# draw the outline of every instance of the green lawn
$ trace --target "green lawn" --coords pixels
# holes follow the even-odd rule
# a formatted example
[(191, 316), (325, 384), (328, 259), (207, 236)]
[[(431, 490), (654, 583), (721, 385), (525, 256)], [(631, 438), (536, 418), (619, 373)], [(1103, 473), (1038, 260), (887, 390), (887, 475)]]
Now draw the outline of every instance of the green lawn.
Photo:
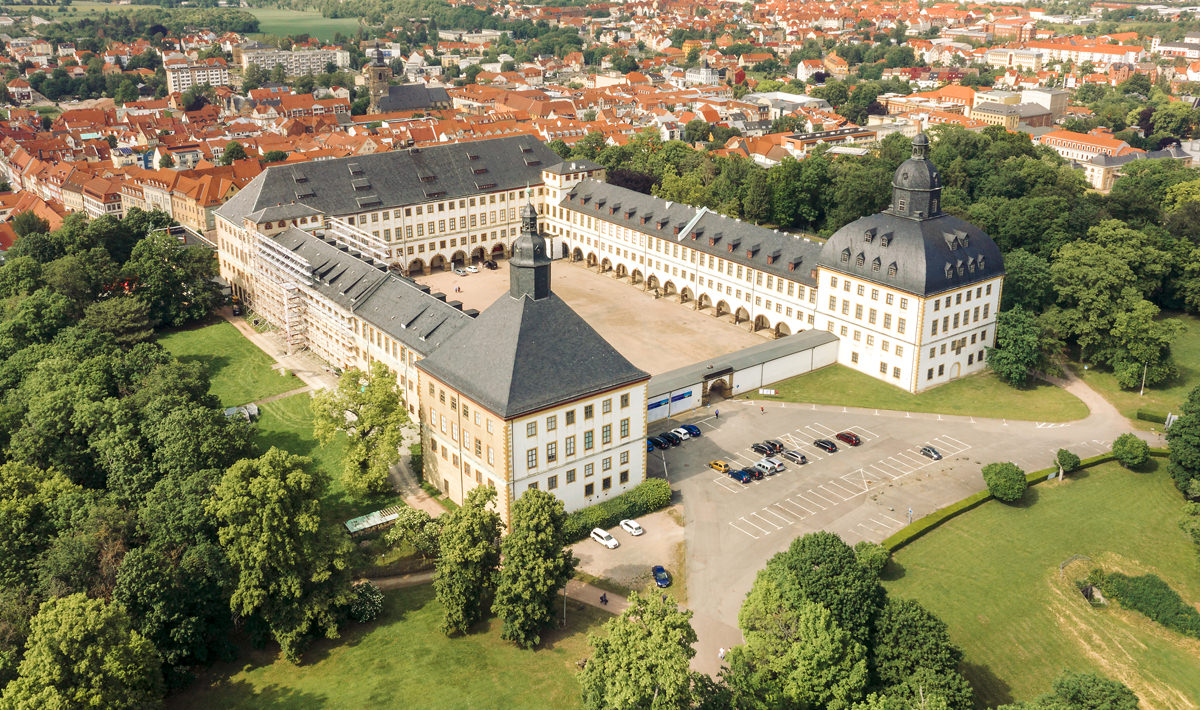
[[(897, 552), (885, 578), (891, 596), (915, 598), (948, 623), (953, 640), (965, 650), (965, 673), (987, 706), (1030, 698), (1046, 691), (1063, 668), (1105, 673), (1126, 683), (1142, 697), (1144, 707), (1195, 707), (1200, 705), (1200, 645), (1118, 606), (1094, 610), (1073, 587), (1094, 565), (1134, 573), (1156, 572), (1190, 602), (1200, 602), (1200, 561), (1194, 547), (1176, 525), (1183, 503), (1161, 464), (1150, 473), (1133, 473), (1111, 463), (1081, 472), (1065, 483), (1044, 483), (1030, 489), (1028, 503), (1013, 507), (992, 501), (960, 516)], [(1092, 559), (1072, 564), (1060, 578), (1059, 565), (1078, 553)]]
[(1085, 382), (1111, 402), (1128, 418), (1146, 429), (1156, 428), (1161, 430), (1161, 424), (1136, 420), (1136, 413), (1139, 408), (1146, 408), (1164, 414), (1177, 411), (1188, 393), (1200, 383), (1200, 317), (1176, 313), (1169, 316), (1184, 325), (1184, 330), (1177, 338), (1171, 350), (1180, 373), (1176, 379), (1161, 386), (1147, 388), (1144, 396), (1139, 396), (1139, 388), (1129, 390), (1121, 389), (1111, 372), (1097, 370), (1092, 367), (1085, 371), (1081, 365), (1075, 365), (1073, 369)]
[(261, 33), (279, 36), (305, 34), (324, 40), (331, 41), (336, 31), (351, 37), (359, 28), (359, 18), (323, 18), (319, 12), (272, 8), (244, 8), (259, 19), (259, 28)]
[(323, 512), (327, 519), (341, 521), (387, 507), (400, 501), (400, 496), (361, 498), (350, 495), (340, 483), (346, 449), (345, 440), (339, 439), (328, 445), (320, 445), (313, 435), (313, 416), (310, 408), (311, 394), (304, 392), (261, 405), (256, 437), (256, 441), (264, 451), (272, 445), (298, 455), (311, 457), (315, 465), (328, 475), (331, 484), (323, 503)]
[(443, 614), (430, 585), (387, 592), (383, 619), (369, 626), (350, 629), (341, 639), (320, 642), (304, 656), (304, 664), (298, 667), (276, 657), (277, 648), (243, 652), (241, 661), (216, 667), (185, 692), (168, 699), (167, 706), (173, 710), (209, 708), (238, 709), (388, 708), (405, 706), (435, 709), (548, 708), (563, 710), (581, 705), (575, 663), (588, 654), (585, 635), (610, 617), (604, 612), (572, 601), (566, 632), (554, 632), (534, 651), (521, 650), (499, 638), (499, 623), (494, 619), (484, 623), (467, 637), (448, 638), (436, 629)]
[(270, 396), (303, 387), (304, 383), (290, 373), (285, 376), (270, 368), (274, 364), (273, 359), (248, 340), (231, 324), (223, 320), (209, 325), (167, 333), (158, 339), (158, 343), (184, 362), (200, 362), (206, 366), (212, 384), (211, 391), (224, 406), (234, 406), (264, 399)]
[(1068, 421), (1085, 418), (1090, 413), (1082, 401), (1063, 390), (1040, 381), (1029, 389), (1017, 390), (1002, 382), (990, 372), (959, 379), (919, 394), (911, 394), (882, 381), (840, 365), (833, 365), (768, 386), (778, 391), (778, 395), (747, 394), (745, 398), (837, 405), (905, 411), (1053, 422)]

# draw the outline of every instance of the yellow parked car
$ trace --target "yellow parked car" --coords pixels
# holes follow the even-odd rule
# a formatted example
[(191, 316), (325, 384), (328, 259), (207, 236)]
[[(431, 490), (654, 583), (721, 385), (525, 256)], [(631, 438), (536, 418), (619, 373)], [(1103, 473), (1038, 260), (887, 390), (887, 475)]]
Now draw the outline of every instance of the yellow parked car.
[(726, 462), (719, 460), (714, 460), (716, 461), (711, 461), (708, 465), (713, 469), (721, 473), (728, 473), (730, 470), (730, 466)]

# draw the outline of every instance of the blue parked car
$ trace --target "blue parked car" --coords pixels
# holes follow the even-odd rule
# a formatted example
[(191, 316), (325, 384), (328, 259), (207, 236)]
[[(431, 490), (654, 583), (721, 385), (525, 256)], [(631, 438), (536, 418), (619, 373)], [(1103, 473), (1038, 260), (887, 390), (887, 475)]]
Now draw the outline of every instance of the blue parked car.
[(653, 443), (648, 439), (647, 440), (647, 453), (654, 451), (655, 448)]
[(729, 472), (730, 477), (741, 483), (746, 484), (750, 483), (753, 479), (753, 475), (749, 471), (742, 469), (731, 469)]
[(701, 437), (701, 431), (696, 425), (685, 424), (680, 427), (689, 433), (693, 437)]
[(664, 567), (660, 565), (652, 566), (652, 574), (658, 588), (665, 588), (670, 586), (672, 582), (670, 574), (666, 571)]

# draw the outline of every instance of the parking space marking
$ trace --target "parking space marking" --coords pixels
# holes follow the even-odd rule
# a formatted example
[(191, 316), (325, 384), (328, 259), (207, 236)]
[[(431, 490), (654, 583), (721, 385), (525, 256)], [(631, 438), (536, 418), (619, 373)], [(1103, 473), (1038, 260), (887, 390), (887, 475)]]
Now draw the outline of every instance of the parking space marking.
[[(809, 515), (813, 515), (813, 511), (809, 510), (805, 507), (793, 501), (789, 498), (787, 498), (780, 501), (780, 505), (786, 503), (791, 506), (802, 510)], [(806, 516), (796, 513), (792, 513), (799, 517), (802, 519)]]
[[(808, 489), (807, 493), (813, 496), (830, 505), (835, 505), (836, 503), (834, 501), (827, 498), (823, 495), (819, 494), (812, 489)], [(822, 510), (826, 509), (822, 506)]]
[(750, 537), (756, 540), (760, 537), (743, 529), (734, 523), (735, 522), (730, 521), (729, 524), (737, 530)]
[(727, 491), (734, 494), (738, 494), (742, 491), (736, 487), (730, 486), (729, 483), (732, 479), (727, 479), (724, 477), (718, 477), (713, 479), (712, 481)]
[(816, 502), (811, 499), (806, 497), (802, 494), (796, 494), (795, 498), (798, 498), (815, 507), (819, 510), (825, 510), (826, 506), (821, 505), (820, 503)]
[(950, 443), (954, 446), (958, 447), (960, 451), (972, 448), (968, 444), (947, 435), (940, 435), (936, 438)]
[(813, 423), (809, 428), (820, 433), (824, 437), (833, 437), (837, 432), (830, 428), (818, 423)]
[(881, 517), (885, 517), (886, 518), (894, 523), (899, 526), (903, 525), (904, 523), (883, 513), (879, 513)]
[(872, 464), (864, 468), (869, 470), (874, 469), (879, 474), (886, 476), (890, 479), (894, 480), (897, 477), (889, 471), (882, 468), (877, 464)]
[(843, 502), (849, 498), (845, 494), (853, 495), (853, 492), (838, 485), (838, 490), (828, 487), (836, 485), (833, 481), (829, 481), (818, 486), (818, 489), (823, 491), (836, 498), (838, 502)]
[(748, 525), (756, 529), (765, 535), (769, 535), (771, 531), (763, 528), (747, 519), (744, 515), (738, 519), (744, 522)]
[[(902, 476), (905, 476), (912, 473), (912, 468), (894, 457), (889, 456), (888, 459), (882, 462), (900, 471)], [(887, 463), (892, 462), (894, 463)]]
[(845, 485), (839, 481), (843, 479), (840, 479), (827, 481), (828, 485), (832, 485), (846, 492), (850, 496), (856, 495), (860, 492), (855, 488), (849, 488)]
[(885, 531), (891, 530), (891, 526), (880, 522), (874, 519), (868, 519), (868, 520), (881, 528)]
[(871, 438), (880, 438), (870, 430), (860, 426), (856, 426), (851, 429), (867, 434)]
[[(777, 530), (783, 529), (782, 527), (763, 515), (759, 512), (750, 513), (750, 516), (754, 517), (763, 522), (772, 526)], [(742, 518), (749, 522), (748, 518), (744, 517)]]
[[(785, 525), (790, 525), (795, 522), (795, 521), (788, 518), (772, 509), (772, 506), (769, 506), (762, 509), (764, 511), (773, 515), (783, 521), (784, 521)], [(760, 517), (762, 517), (760, 513)]]

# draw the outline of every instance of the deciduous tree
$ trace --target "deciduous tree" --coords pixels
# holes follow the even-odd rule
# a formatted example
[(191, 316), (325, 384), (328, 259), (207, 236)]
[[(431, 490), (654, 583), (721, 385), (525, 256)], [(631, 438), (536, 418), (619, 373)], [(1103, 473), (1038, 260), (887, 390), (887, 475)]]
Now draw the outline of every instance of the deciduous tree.
[(1027, 487), (1027, 483), (1024, 471), (1011, 462), (986, 464), (982, 469), (982, 475), (990, 493), (998, 500), (1009, 503), (1019, 501), (1024, 495)]
[(224, 473), (208, 509), (219, 521), (219, 541), (237, 577), (230, 604), (235, 615), (258, 618), (280, 644), (285, 657), (296, 662), (311, 631), (317, 630), (332, 638), (337, 636), (339, 609), (352, 601), (346, 561), (348, 545), (339, 533), (321, 526), (319, 499), (328, 483), (320, 473), (310, 472), (311, 461), (273, 447), (260, 458), (240, 460)]
[(446, 515), (440, 540), (440, 552), (434, 582), (436, 595), (446, 612), (440, 629), (446, 634), (465, 633), (485, 615), (496, 588), (497, 570), (500, 558), (500, 517), (490, 508), (496, 496), (496, 490), (490, 486), (477, 486), (468, 493), (463, 505), (458, 509)]
[(148, 710), (159, 707), (164, 692), (158, 655), (152, 643), (131, 628), (127, 615), (121, 606), (75, 594), (45, 602), (32, 620), (28, 646), (17, 678), (6, 687), (0, 705), (6, 710), (42, 710), (46, 708), (103, 708), (115, 710)]
[(1144, 440), (1132, 433), (1126, 433), (1119, 436), (1113, 441), (1112, 452), (1122, 466), (1128, 469), (1138, 468), (1146, 463), (1149, 459), (1149, 446)]
[(512, 526), (501, 547), (503, 561), (493, 609), (503, 623), (501, 637), (529, 649), (541, 642), (540, 631), (552, 624), (555, 617), (555, 603), (567, 580), (571, 577), (577, 561), (567, 544), (563, 530), (566, 517), (563, 502), (553, 494), (536, 489), (527, 489), (511, 507)]
[(356, 369), (347, 370), (339, 380), (337, 388), (323, 391), (314, 397), (311, 404), (314, 415), (314, 435), (324, 444), (328, 444), (342, 434), (348, 438), (348, 447), (342, 478), (343, 485), (356, 495), (384, 493), (390, 488), (389, 467), (401, 458), (399, 447), (409, 420), (395, 377), (382, 362), (374, 362), (369, 373)]
[(606, 623), (602, 633), (589, 635), (592, 653), (579, 677), (585, 706), (591, 710), (630, 710), (649, 708), (665, 710), (691, 708), (693, 699), (694, 674), (689, 670), (696, 634), (690, 623), (692, 612), (656, 595), (642, 596), (635, 592), (629, 595), (627, 608), (617, 617)]

